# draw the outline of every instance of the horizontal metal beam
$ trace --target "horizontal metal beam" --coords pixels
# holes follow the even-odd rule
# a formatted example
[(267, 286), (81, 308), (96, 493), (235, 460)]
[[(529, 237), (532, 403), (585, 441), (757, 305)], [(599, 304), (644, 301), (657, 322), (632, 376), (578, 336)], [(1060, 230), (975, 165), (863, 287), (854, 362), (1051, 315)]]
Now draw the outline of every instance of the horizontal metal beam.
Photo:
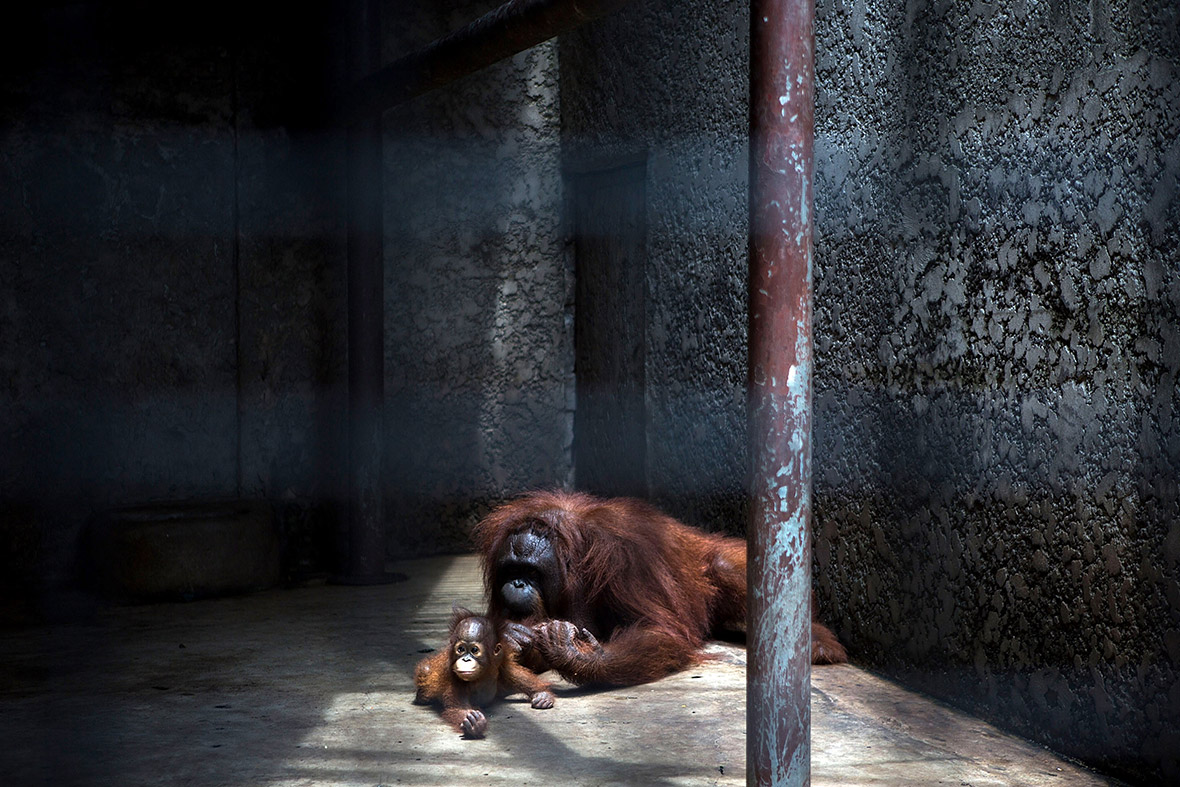
[(355, 84), (347, 109), (348, 116), (355, 119), (381, 112), (423, 93), (446, 84), (612, 12), (631, 0), (511, 0), (459, 30), (372, 73)]

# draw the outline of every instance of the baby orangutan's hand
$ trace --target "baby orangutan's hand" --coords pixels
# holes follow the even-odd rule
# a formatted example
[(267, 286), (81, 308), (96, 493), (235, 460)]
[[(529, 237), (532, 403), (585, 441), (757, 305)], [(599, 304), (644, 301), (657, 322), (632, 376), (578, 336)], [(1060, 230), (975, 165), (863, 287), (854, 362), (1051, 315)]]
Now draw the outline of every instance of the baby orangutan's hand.
[(485, 715), (479, 709), (472, 709), (460, 724), (464, 737), (475, 739), (484, 737), (486, 733), (488, 725)]

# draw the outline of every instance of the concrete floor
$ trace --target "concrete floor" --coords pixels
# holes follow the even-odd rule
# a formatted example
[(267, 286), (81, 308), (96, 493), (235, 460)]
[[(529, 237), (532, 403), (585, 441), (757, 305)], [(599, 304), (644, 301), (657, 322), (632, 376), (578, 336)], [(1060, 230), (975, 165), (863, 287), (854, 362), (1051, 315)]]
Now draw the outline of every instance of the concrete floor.
[[(487, 740), (466, 742), (444, 726), (433, 708), (412, 705), (412, 665), (443, 639), (452, 601), (482, 608), (481, 580), (473, 557), (415, 560), (396, 567), (412, 577), (408, 582), (378, 587), (322, 586), (191, 603), (101, 609), (90, 623), (0, 633), (0, 782), (4, 785), (367, 785), (637, 785), (744, 784), (744, 649), (713, 643), (715, 661), (650, 685), (595, 693), (560, 684), (556, 708), (538, 712), (519, 700), (492, 706)], [(813, 670), (813, 785), (1093, 785), (1113, 783), (986, 724), (914, 695), (854, 666), (834, 666)]]

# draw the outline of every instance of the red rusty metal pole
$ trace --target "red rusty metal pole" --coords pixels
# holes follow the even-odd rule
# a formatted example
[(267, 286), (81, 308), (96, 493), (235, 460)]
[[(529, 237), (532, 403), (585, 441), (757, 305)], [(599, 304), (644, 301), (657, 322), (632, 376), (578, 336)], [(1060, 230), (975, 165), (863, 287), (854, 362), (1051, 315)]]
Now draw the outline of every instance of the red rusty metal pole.
[(812, 369), (811, 312), (812, 216), (813, 190), (814, 0), (751, 0), (749, 336), (748, 340), (748, 435), (751, 458), (748, 582), (747, 781), (749, 785), (810, 785), (811, 485), (810, 445)]

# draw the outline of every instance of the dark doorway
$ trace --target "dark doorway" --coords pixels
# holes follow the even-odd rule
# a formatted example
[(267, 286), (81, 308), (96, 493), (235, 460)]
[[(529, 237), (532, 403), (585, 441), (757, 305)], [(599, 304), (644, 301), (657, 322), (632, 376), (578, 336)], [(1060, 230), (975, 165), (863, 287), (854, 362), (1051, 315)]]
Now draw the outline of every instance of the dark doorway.
[(577, 380), (577, 403), (574, 427), (574, 463), (577, 488), (599, 494), (645, 496), (646, 491), (645, 322), (646, 242), (646, 163), (632, 161), (622, 165), (576, 173), (572, 176), (573, 214), (576, 237), (575, 365)]

